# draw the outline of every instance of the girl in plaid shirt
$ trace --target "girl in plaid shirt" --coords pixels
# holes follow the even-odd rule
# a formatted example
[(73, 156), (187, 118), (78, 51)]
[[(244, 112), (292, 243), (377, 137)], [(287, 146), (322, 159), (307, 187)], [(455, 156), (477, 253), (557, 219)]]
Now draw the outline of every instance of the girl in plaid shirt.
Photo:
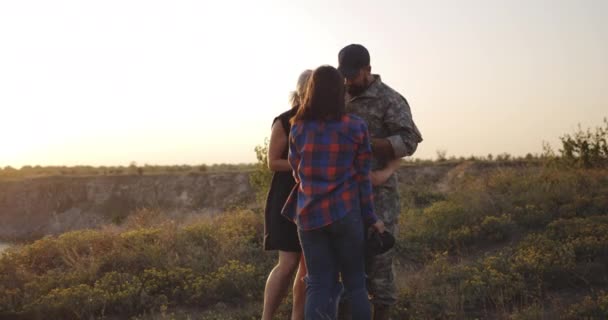
[(371, 226), (382, 234), (385, 225), (374, 214), (372, 189), (370, 177), (371, 161), (371, 150), (366, 123), (362, 119), (345, 113), (344, 81), (338, 70), (330, 66), (321, 66), (313, 72), (301, 106), (292, 120), (290, 135), (288, 160), (292, 168), (296, 184), (283, 208), (283, 214), (296, 223), (308, 271), (306, 295), (305, 319), (335, 319), (337, 302), (341, 288), (339, 273), (351, 302), (353, 319), (371, 319), (370, 308), (365, 284), (364, 257), (365, 226)]

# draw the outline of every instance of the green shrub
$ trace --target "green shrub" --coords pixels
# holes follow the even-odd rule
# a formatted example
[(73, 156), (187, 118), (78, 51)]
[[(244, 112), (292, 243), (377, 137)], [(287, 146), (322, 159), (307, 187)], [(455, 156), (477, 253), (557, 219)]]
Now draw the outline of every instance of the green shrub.
[(219, 268), (217, 271), (195, 280), (193, 286), (195, 293), (192, 299), (195, 303), (206, 305), (216, 303), (220, 301), (225, 302), (235, 302), (256, 297), (254, 293), (259, 292), (263, 285), (263, 279), (260, 279), (254, 266), (242, 263), (231, 259), (227, 264)]
[(603, 291), (598, 294), (594, 296), (587, 296), (579, 303), (573, 305), (568, 308), (565, 319), (604, 319), (608, 318), (608, 294)]
[(499, 216), (488, 216), (484, 217), (480, 225), (480, 233), (481, 239), (495, 242), (499, 242), (505, 240), (510, 236), (514, 229), (514, 224), (511, 220), (511, 216), (506, 214)]
[(191, 296), (196, 276), (193, 269), (176, 267), (167, 270), (155, 269), (146, 269), (141, 277), (143, 285), (143, 291), (150, 296), (163, 296), (168, 298), (172, 305), (185, 304)]
[(566, 164), (589, 168), (590, 167), (606, 166), (608, 163), (608, 120), (604, 117), (604, 127), (596, 127), (592, 133), (591, 129), (584, 130), (579, 126), (578, 130), (572, 134), (567, 134), (561, 137), (562, 149), (560, 149), (561, 157)]
[(578, 262), (591, 262), (597, 259), (604, 260), (608, 258), (608, 216), (596, 216), (587, 218), (561, 219), (555, 221), (548, 225), (547, 234), (553, 239), (560, 240), (569, 244), (573, 247)]
[(150, 229), (137, 229), (129, 231), (119, 235), (116, 240), (116, 245), (114, 249), (102, 258), (100, 269), (104, 272), (112, 271), (129, 272), (143, 272), (144, 269), (156, 267), (161, 268), (168, 266), (168, 262), (167, 247), (170, 243), (162, 242), (160, 237), (163, 230), (156, 228)]
[(263, 226), (260, 216), (245, 210), (237, 210), (214, 218), (204, 219), (182, 227), (166, 221), (155, 227), (134, 223), (131, 229), (120, 232), (102, 231), (83, 231), (67, 233), (58, 237), (47, 237), (18, 249), (10, 249), (0, 256), (0, 318), (22, 317), (26, 319), (83, 319), (115, 315), (125, 317), (166, 312), (168, 308), (188, 306), (210, 308), (218, 303), (237, 304), (247, 301), (254, 303), (263, 293), (264, 279), (275, 261), (263, 253), (261, 237)]
[(24, 307), (25, 314), (28, 314), (36, 318), (47, 319), (88, 319), (96, 315), (99, 315), (103, 307), (103, 293), (88, 285), (81, 284), (67, 288), (55, 289)]
[(261, 207), (264, 203), (270, 187), (272, 175), (273, 174), (270, 170), (268, 166), (268, 160), (267, 156), (268, 152), (269, 140), (266, 138), (263, 145), (259, 145), (255, 147), (255, 151), (257, 160), (254, 171), (250, 175), (250, 184), (253, 188), (256, 194), (256, 199)]
[(545, 319), (545, 313), (541, 305), (535, 304), (531, 305), (527, 306), (516, 311), (508, 318), (511, 320), (532, 320)]

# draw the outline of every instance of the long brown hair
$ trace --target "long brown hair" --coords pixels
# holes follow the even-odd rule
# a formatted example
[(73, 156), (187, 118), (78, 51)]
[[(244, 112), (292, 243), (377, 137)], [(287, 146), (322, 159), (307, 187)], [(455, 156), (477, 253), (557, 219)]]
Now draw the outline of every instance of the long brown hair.
[(316, 69), (312, 74), (302, 100), (302, 104), (295, 116), (291, 119), (292, 123), (299, 120), (309, 121), (314, 120), (326, 121), (339, 120), (345, 113), (345, 100), (344, 96), (345, 92), (344, 83), (344, 79), (337, 69), (331, 66), (325, 65)]

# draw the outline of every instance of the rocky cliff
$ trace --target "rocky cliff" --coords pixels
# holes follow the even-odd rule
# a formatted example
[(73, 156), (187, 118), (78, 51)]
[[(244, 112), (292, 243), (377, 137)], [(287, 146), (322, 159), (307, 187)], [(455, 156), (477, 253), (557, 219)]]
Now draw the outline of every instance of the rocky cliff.
[(0, 239), (12, 240), (37, 238), (49, 234), (56, 234), (75, 229), (90, 228), (109, 223), (122, 221), (129, 213), (138, 208), (158, 208), (173, 214), (196, 213), (215, 213), (231, 206), (247, 206), (254, 202), (254, 193), (249, 184), (249, 174), (245, 172), (211, 173), (193, 175), (121, 176), (71, 177), (50, 177), (0, 182)]
[[(174, 174), (156, 175), (69, 177), (52, 177), (25, 179), (18, 181), (0, 181), (0, 240), (34, 239), (49, 234), (57, 234), (72, 230), (97, 227), (101, 225), (120, 222), (137, 208), (152, 208), (159, 209), (171, 216), (194, 214), (214, 214), (233, 206), (248, 207), (260, 206), (255, 203), (255, 191), (249, 186), (249, 172), (227, 172), (225, 173), (205, 173), (185, 175)], [(422, 189), (438, 192), (448, 192), (453, 180), (471, 174), (476, 174), (499, 167), (521, 166), (521, 163), (511, 162), (505, 164), (481, 162), (448, 162), (416, 165), (406, 165), (399, 168), (398, 177), (404, 193), (413, 193)]]

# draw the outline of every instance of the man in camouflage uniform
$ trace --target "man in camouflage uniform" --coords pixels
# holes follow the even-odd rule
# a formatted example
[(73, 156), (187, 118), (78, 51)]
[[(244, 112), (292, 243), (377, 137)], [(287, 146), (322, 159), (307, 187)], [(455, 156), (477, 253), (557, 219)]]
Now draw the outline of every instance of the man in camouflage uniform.
[[(366, 48), (360, 45), (352, 44), (342, 49), (339, 54), (339, 69), (345, 77), (345, 82), (348, 91), (346, 111), (362, 118), (367, 122), (373, 151), (372, 170), (377, 170), (385, 167), (388, 161), (412, 155), (416, 151), (418, 143), (422, 141), (421, 135), (413, 120), (410, 108), (405, 98), (382, 82), (379, 75), (371, 74), (370, 57)], [(394, 250), (392, 249), (384, 254), (373, 257), (368, 262), (368, 288), (374, 312), (374, 320), (389, 319), (390, 307), (397, 302), (397, 293), (394, 279), (393, 262)], [(395, 235), (400, 206), (397, 178), (394, 173), (384, 184), (374, 187), (374, 201), (376, 214), (384, 223), (387, 230)]]

